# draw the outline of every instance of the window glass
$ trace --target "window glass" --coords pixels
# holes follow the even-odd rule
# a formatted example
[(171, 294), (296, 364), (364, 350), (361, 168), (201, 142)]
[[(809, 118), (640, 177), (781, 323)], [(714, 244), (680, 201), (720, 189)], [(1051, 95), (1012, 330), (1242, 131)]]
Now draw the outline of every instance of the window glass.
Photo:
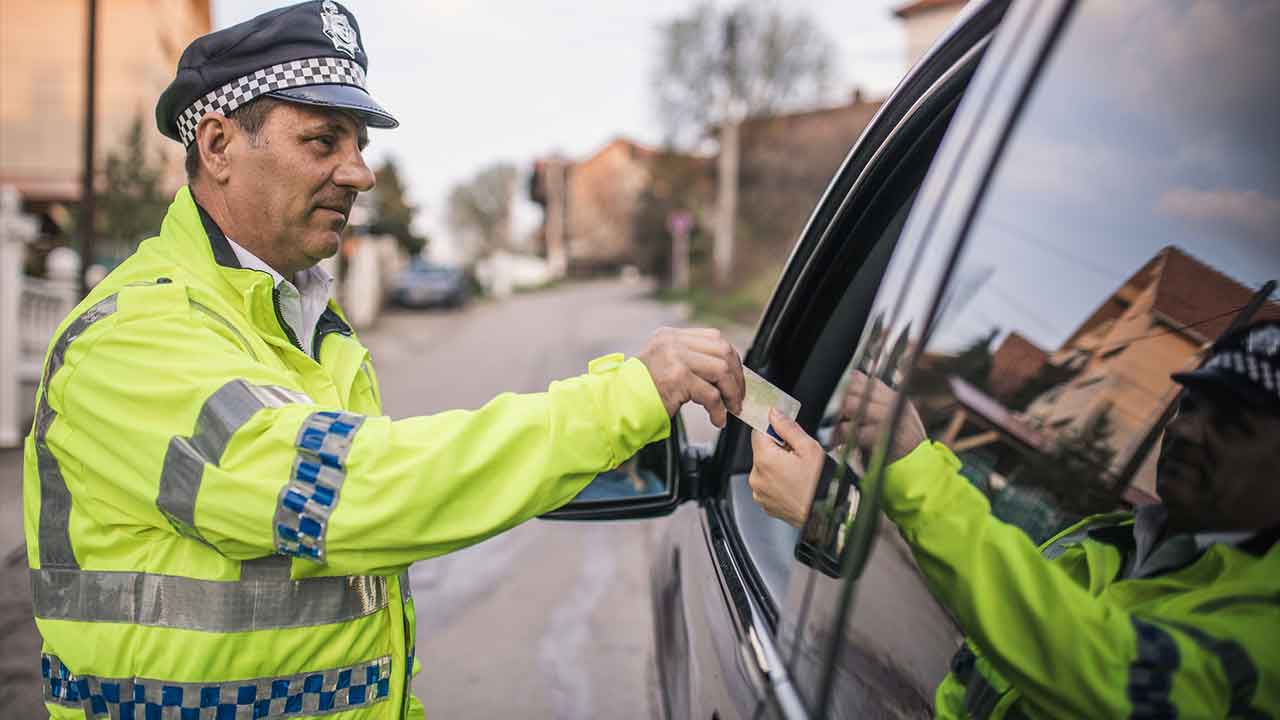
[[(963, 459), (963, 475), (989, 497), (992, 512), (1039, 541), (1079, 516), (1158, 501), (1157, 466), (1163, 422), (1179, 391), (1169, 374), (1197, 366), (1205, 348), (1256, 303), (1252, 319), (1280, 318), (1280, 297), (1259, 292), (1280, 274), (1280, 104), (1273, 73), (1280, 63), (1280, 4), (1090, 0), (1073, 9), (1025, 104), (982, 199), (907, 392), (925, 422), (930, 438), (946, 443)], [(916, 687), (923, 698), (940, 681), (955, 645), (932, 602), (884, 592), (876, 577), (916, 573), (911, 556), (884, 522), (847, 623), (832, 708), (853, 707), (859, 686), (870, 687), (859, 657), (917, 660), (909, 669), (932, 677)], [(941, 271), (939, 263), (926, 263), (902, 285), (887, 282), (876, 305), (886, 331), (865, 340), (854, 362), (896, 388), (905, 376), (910, 351), (894, 359), (890, 350), (900, 345), (914, 350)]]
[[(1077, 9), (1029, 100), (981, 205), (953, 281), (955, 291), (921, 358), (910, 393), (931, 434), (963, 458), (965, 475), (989, 496), (994, 514), (1025, 529), (1037, 542), (1082, 515), (1154, 501), (1161, 422), (1179, 390), (1169, 374), (1198, 365), (1203, 348), (1233, 324), (1266, 281), (1280, 277), (1280, 136), (1273, 122), (1280, 110), (1272, 72), (1280, 63), (1275, 41), (1280, 11), (1275, 4), (1151, 2), (1090, 2)], [(1276, 302), (1263, 302), (1255, 317), (1280, 315)]]

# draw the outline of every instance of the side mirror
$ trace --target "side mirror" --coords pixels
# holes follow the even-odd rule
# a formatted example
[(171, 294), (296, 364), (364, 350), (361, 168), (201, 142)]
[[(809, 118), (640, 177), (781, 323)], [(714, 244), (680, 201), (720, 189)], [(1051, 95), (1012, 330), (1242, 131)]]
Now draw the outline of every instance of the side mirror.
[(688, 447), (682, 422), (678, 413), (672, 424), (672, 434), (666, 439), (646, 446), (616, 469), (601, 473), (569, 503), (540, 517), (550, 520), (619, 520), (662, 516), (671, 513), (681, 502), (692, 497), (692, 479), (682, 470), (681, 457)]

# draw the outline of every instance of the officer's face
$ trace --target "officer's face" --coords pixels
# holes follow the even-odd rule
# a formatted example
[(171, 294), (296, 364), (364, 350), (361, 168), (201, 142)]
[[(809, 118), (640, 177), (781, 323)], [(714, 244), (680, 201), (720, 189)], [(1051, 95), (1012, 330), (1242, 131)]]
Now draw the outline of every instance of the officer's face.
[(232, 190), (241, 206), (253, 209), (248, 221), (255, 226), (252, 231), (270, 246), (281, 271), (296, 272), (336, 253), (356, 195), (374, 187), (374, 175), (363, 160), (362, 151), (368, 141), (364, 124), (348, 113), (283, 102), (270, 112), (256, 142), (245, 146), (239, 156)]
[(1280, 522), (1280, 429), (1280, 416), (1243, 407), (1240, 401), (1223, 392), (1190, 389), (1180, 404), (1178, 414), (1167, 426), (1158, 465), (1157, 485), (1162, 500), (1169, 510), (1171, 525), (1178, 530), (1253, 530), (1265, 528)]

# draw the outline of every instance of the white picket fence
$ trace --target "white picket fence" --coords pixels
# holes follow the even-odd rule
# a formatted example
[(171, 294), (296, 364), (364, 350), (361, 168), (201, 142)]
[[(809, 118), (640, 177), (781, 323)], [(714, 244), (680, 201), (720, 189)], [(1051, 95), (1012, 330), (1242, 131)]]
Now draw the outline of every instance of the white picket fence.
[(49, 279), (27, 278), (23, 271), (26, 247), (38, 234), (38, 221), (21, 213), (19, 196), (12, 187), (0, 188), (0, 448), (18, 446), (27, 429), (27, 424), (33, 413), (34, 388), (39, 382), (45, 352), (57, 326), (77, 303), (79, 260), (75, 252), (66, 248), (55, 249), (47, 259)]

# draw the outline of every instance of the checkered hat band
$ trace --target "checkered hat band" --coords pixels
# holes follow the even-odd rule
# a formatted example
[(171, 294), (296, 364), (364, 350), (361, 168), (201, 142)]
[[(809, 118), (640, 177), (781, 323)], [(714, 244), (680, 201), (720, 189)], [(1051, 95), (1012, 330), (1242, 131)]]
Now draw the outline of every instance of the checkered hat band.
[(1280, 371), (1265, 360), (1260, 360), (1253, 355), (1238, 351), (1227, 351), (1214, 356), (1205, 364), (1205, 369), (1216, 369), (1220, 368), (1245, 377), (1259, 387), (1280, 398)]
[(204, 115), (210, 112), (228, 113), (262, 95), (276, 90), (320, 84), (342, 84), (365, 88), (365, 73), (363, 68), (351, 59), (322, 57), (289, 61), (268, 67), (232, 81), (214, 90), (195, 102), (178, 116), (177, 126), (184, 145), (189, 145), (195, 140), (195, 129)]

